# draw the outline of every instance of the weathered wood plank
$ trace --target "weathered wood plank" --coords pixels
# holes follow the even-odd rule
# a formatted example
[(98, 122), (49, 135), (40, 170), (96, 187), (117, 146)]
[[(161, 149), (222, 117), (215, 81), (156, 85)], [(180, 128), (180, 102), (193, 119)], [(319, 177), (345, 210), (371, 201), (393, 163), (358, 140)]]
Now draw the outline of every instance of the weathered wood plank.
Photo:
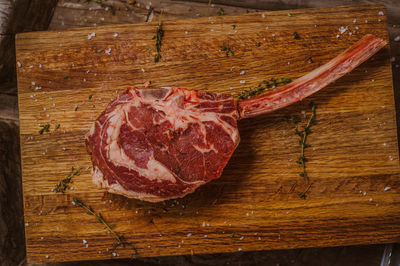
[[(106, 249), (112, 246), (113, 240), (95, 220), (71, 204), (72, 196), (77, 196), (97, 210), (127, 239), (129, 245), (117, 252), (120, 257), (132, 257), (134, 245), (138, 250), (137, 256), (154, 256), (180, 254), (221, 252), (242, 250), (253, 250), (391, 242), (399, 240), (400, 220), (399, 171), (393, 96), (388, 47), (352, 73), (309, 99), (274, 114), (240, 122), (242, 142), (222, 177), (181, 200), (160, 204), (149, 204), (102, 192), (91, 184), (89, 169), (90, 162), (83, 143), (83, 137), (91, 123), (118, 89), (152, 80), (154, 85), (175, 85), (196, 89), (235, 93), (271, 77), (298, 77), (325, 62), (367, 33), (373, 33), (387, 40), (386, 17), (378, 15), (379, 11), (386, 12), (382, 6), (314, 10), (293, 10), (290, 18), (283, 12), (265, 12), (265, 18), (260, 14), (171, 21), (164, 22), (165, 35), (161, 62), (153, 64), (153, 35), (157, 23), (91, 28), (59, 32), (45, 32), (19, 35), (17, 39), (18, 60), (23, 64), (18, 70), (18, 77), (26, 220), (30, 225), (26, 227), (28, 258), (32, 261), (48, 261), (111, 258)], [(316, 150), (309, 149), (309, 173), (314, 185), (306, 202), (296, 196), (305, 187), (297, 175), (298, 169), (294, 162), (299, 150), (293, 126), (283, 121), (285, 116), (307, 110), (311, 99), (319, 104), (317, 123), (309, 140)], [(82, 166), (82, 174), (74, 179), (74, 190), (65, 195), (55, 195), (51, 190), (59, 180), (67, 175), (71, 166)], [(225, 41), (235, 50), (235, 57), (227, 57), (218, 50)], [(51, 123), (51, 132), (39, 135), (39, 124)], [(338, 27), (349, 25), (348, 31), (337, 39)], [(74, 252), (74, 257), (65, 257), (65, 247)], [(302, 38), (294, 41), (292, 32), (297, 31)], [(90, 40), (86, 37), (93, 32), (97, 35)], [(111, 56), (103, 53), (111, 47)], [(89, 247), (82, 244), (83, 239), (88, 241)], [(59, 122), (61, 128), (53, 130)], [(238, 74), (244, 69), (245, 75)], [(307, 60), (311, 55), (313, 62)]]

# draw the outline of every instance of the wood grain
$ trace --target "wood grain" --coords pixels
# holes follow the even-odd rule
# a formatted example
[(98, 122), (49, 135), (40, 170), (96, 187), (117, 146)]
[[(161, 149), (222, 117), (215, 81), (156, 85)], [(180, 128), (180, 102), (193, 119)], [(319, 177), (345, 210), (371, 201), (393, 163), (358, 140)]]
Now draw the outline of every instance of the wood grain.
[[(386, 11), (382, 5), (268, 12), (165, 22), (161, 61), (154, 64), (154, 34), (157, 24), (122, 25), (61, 31), (19, 34), (16, 40), (17, 61), (23, 66), (17, 68), (24, 200), (28, 262), (60, 261), (110, 258), (113, 239), (96, 219), (70, 203), (75, 196), (101, 213), (109, 224), (126, 239), (127, 245), (116, 250), (119, 258), (257, 250), (394, 242), (400, 240), (400, 175), (392, 81), (388, 47), (351, 73), (309, 99), (272, 114), (240, 121), (241, 142), (221, 178), (206, 185), (187, 197), (158, 204), (150, 204), (102, 192), (91, 183), (90, 159), (85, 150), (84, 135), (107, 102), (126, 86), (137, 86), (149, 80), (156, 86), (176, 86), (229, 93), (236, 93), (256, 85), (265, 79), (287, 77), (294, 79), (323, 64), (366, 34), (371, 33), (387, 40), (386, 17), (377, 13)], [(308, 140), (312, 147), (307, 149), (308, 172), (313, 185), (306, 201), (297, 197), (305, 185), (298, 175), (299, 170), (295, 162), (300, 152), (293, 125), (284, 121), (284, 117), (307, 111), (310, 100), (318, 104), (317, 119)], [(74, 178), (73, 190), (63, 195), (55, 194), (52, 190), (59, 180), (67, 176), (72, 166), (82, 168), (81, 175)], [(232, 58), (219, 51), (222, 44), (230, 45), (236, 54)], [(39, 134), (39, 125), (51, 123), (50, 133)], [(342, 36), (338, 29), (342, 26), (350, 28)], [(293, 31), (299, 32), (300, 40), (293, 39)], [(93, 32), (97, 35), (90, 40), (87, 35)], [(111, 47), (111, 56), (103, 53)], [(66, 256), (66, 249), (74, 256)]]

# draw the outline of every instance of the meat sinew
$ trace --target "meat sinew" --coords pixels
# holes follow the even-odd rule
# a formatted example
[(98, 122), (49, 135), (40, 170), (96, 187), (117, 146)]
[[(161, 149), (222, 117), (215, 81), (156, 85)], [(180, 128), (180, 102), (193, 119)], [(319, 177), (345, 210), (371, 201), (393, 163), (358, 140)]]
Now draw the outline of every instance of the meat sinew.
[(192, 192), (201, 185), (219, 177), (240, 140), (236, 120), (267, 113), (294, 103), (314, 93), (347, 73), (369, 58), (384, 46), (386, 42), (372, 35), (366, 36), (334, 59), (306, 75), (271, 93), (255, 98), (237, 101), (231, 95), (208, 92), (202, 92), (173, 87), (153, 89), (149, 88), (129, 88), (109, 103), (105, 111), (99, 116), (86, 136), (86, 142), (93, 164), (92, 174), (94, 183), (112, 193), (121, 194), (128, 197), (153, 202), (182, 197)]

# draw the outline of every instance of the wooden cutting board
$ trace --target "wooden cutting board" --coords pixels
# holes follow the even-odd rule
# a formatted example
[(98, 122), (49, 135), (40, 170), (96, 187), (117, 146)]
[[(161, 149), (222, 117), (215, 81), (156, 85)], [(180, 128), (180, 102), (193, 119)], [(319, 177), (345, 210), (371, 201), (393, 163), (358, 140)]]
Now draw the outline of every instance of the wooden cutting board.
[[(158, 23), (89, 28), (57, 32), (40, 32), (17, 34), (16, 41), (21, 145), (27, 252), (28, 262), (82, 260), (192, 254), (395, 242), (400, 240), (400, 171), (392, 80), (388, 46), (350, 74), (306, 100), (274, 113), (239, 122), (241, 142), (221, 177), (182, 199), (152, 204), (106, 193), (91, 183), (91, 162), (85, 148), (84, 135), (107, 103), (127, 86), (137, 86), (147, 81), (156, 86), (176, 86), (234, 94), (257, 85), (265, 79), (287, 77), (295, 79), (326, 62), (370, 32), (388, 41), (385, 6), (371, 5), (255, 13), (238, 16), (226, 16), (163, 22), (164, 33), (160, 62), (154, 63), (154, 35)], [(299, 138), (294, 134), (295, 124), (286, 122), (284, 117), (308, 113), (311, 100), (317, 104), (316, 121), (308, 138), (307, 169), (311, 184), (305, 200), (297, 195), (307, 187), (295, 162), (300, 154)], [(102, 215), (112, 228), (125, 239), (126, 247), (120, 247), (112, 254), (114, 239), (95, 218), (71, 203), (73, 197), (77, 197)], [(56, 184), (71, 172), (71, 167), (81, 168), (80, 176), (73, 176), (73, 189), (64, 194), (56, 194), (53, 190)], [(231, 47), (235, 56), (227, 56), (220, 49), (222, 45)], [(39, 135), (40, 125), (51, 124), (50, 131)], [(299, 40), (293, 37), (294, 32), (298, 32)]]

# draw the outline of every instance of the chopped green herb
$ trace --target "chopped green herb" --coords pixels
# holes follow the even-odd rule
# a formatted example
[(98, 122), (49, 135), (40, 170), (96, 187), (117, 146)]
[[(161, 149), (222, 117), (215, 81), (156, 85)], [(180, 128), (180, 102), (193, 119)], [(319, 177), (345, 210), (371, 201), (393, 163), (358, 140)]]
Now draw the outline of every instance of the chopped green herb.
[(261, 45), (261, 43), (259, 42), (255, 45), (258, 47), (262, 46)]
[(233, 238), (235, 235), (233, 232), (230, 237)]
[(234, 53), (230, 46), (225, 46), (225, 44), (222, 44), (221, 47), (220, 51), (221, 49), (221, 51), (225, 51), (227, 58), (229, 55), (230, 53), (233, 57), (234, 55)]
[(287, 122), (291, 122), (295, 124), (297, 124), (301, 122), (302, 121), (300, 117), (296, 116), (290, 118), (286, 117), (285, 120)]
[(287, 16), (290, 17), (292, 16), (291, 13), (287, 13)]
[(69, 77), (65, 75), (63, 78), (66, 79)]
[(88, 99), (91, 100), (93, 96), (92, 94), (88, 96)]
[(299, 193), (299, 197), (303, 199), (306, 199), (307, 195), (306, 194), (309, 190), (311, 188), (311, 184), (309, 185), (308, 186), (303, 192)]
[(219, 16), (223, 16), (225, 13), (223, 9), (221, 8), (220, 8), (217, 13)]
[(72, 167), (71, 173), (65, 178), (60, 181), (56, 186), (54, 190), (55, 190), (56, 193), (65, 193), (67, 189), (70, 189), (70, 185), (69, 184), (73, 183), (72, 178), (74, 176), (79, 176), (80, 174), (80, 169), (77, 170)]
[(176, 171), (178, 175), (181, 171), (181, 169), (179, 165), (176, 170)]
[(298, 33), (296, 32), (293, 33), (293, 38), (295, 39), (299, 39), (300, 37)]
[(300, 137), (299, 144), (300, 142), (301, 152), (298, 160), (296, 161), (300, 168), (301, 166), (303, 171), (299, 173), (300, 176), (304, 178), (305, 181), (309, 182), (309, 179), (306, 170), (306, 165), (307, 159), (305, 156), (305, 148), (311, 146), (306, 143), (306, 142), (308, 134), (311, 133), (310, 128), (313, 122), (314, 122), (315, 116), (316, 105), (313, 103), (311, 103), (311, 116), (307, 117), (307, 122), (302, 131), (298, 131), (297, 127), (295, 133)]
[(50, 124), (48, 123), (44, 125), (39, 126), (42, 127), (39, 131), (39, 135), (40, 133), (41, 135), (45, 132), (49, 132), (50, 126)]
[(236, 24), (232, 24), (232, 28), (235, 29), (236, 28)]
[(57, 124), (55, 128), (56, 130), (60, 128), (60, 124)]
[(153, 38), (155, 41), (155, 45), (156, 53), (154, 58), (154, 62), (158, 62), (161, 57), (161, 56), (160, 52), (162, 43), (162, 39), (164, 35), (164, 32), (162, 28), (161, 17), (160, 15), (160, 20), (157, 28), (156, 33), (153, 37)]
[(245, 90), (239, 93), (239, 94), (235, 96), (240, 99), (247, 99), (259, 94), (260, 93), (270, 88), (274, 88), (278, 86), (280, 84), (286, 84), (291, 82), (291, 79), (289, 78), (282, 78), (278, 80), (274, 78), (272, 78), (271, 77), (270, 82), (265, 80), (261, 83), (255, 88), (247, 90)]
[(74, 204), (77, 205), (86, 210), (89, 215), (92, 215), (96, 217), (99, 222), (103, 224), (108, 231), (113, 234), (117, 246), (124, 246), (124, 244), (122, 241), (120, 236), (114, 231), (111, 228), (106, 222), (103, 218), (101, 214), (99, 213), (94, 212), (94, 210), (90, 207), (86, 206), (83, 202), (74, 197), (73, 200)]
[(96, 52), (98, 53), (100, 53), (104, 50), (100, 49), (97, 49)]

